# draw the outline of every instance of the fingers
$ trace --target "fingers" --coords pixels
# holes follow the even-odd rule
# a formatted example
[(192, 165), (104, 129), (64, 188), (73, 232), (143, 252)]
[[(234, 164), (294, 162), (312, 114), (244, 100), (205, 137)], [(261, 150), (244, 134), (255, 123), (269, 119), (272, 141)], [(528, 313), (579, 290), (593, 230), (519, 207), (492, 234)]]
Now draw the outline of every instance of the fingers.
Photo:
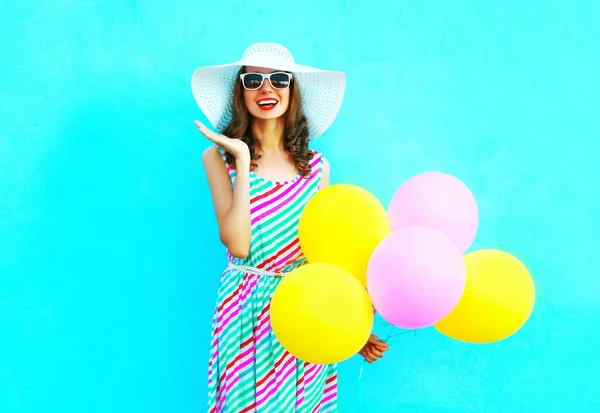
[(378, 347), (371, 345), (370, 345), (366, 347), (366, 349), (365, 353), (367, 353), (376, 360), (383, 357), (384, 356), (384, 352), (376, 348)]
[(371, 361), (370, 360), (370, 356), (367, 355), (366, 349), (367, 348), (363, 349), (358, 353), (365, 359), (366, 362), (371, 363), (373, 362)]
[(365, 349), (363, 356), (367, 362), (371, 364), (372, 363), (378, 360), (378, 359), (379, 358), (372, 353), (372, 349), (370, 346)]
[(197, 120), (194, 120), (194, 122), (198, 128), (201, 133), (206, 134), (204, 133), (209, 131), (209, 130), (203, 123)]
[(368, 347), (368, 345), (367, 345), (361, 349), (358, 353), (358, 354), (364, 358), (366, 362), (372, 363), (370, 355), (367, 355)]
[(378, 358), (378, 359), (384, 357), (384, 352), (379, 350), (375, 347), (371, 347), (370, 353), (374, 356)]
[(388, 350), (389, 349), (389, 345), (383, 342), (378, 342), (373, 344), (375, 348), (377, 348), (379, 351), (384, 352)]
[(381, 341), (375, 338), (375, 339), (369, 341), (359, 353), (367, 362), (371, 364), (380, 359), (384, 357), (384, 353), (389, 349), (389, 346)]
[(380, 340), (377, 336), (373, 335), (369, 338), (368, 343), (373, 346), (374, 346), (379, 350), (383, 352), (384, 351), (388, 350), (389, 348), (388, 344)]
[(194, 121), (194, 122), (198, 128), (199, 131), (207, 138), (213, 142), (217, 143), (219, 136), (208, 128), (201, 122), (197, 120)]
[(371, 363), (369, 364), (376, 362), (376, 361), (384, 356), (383, 351), (380, 351), (373, 346), (371, 345), (367, 345), (357, 354), (359, 354), (364, 358), (366, 362)]

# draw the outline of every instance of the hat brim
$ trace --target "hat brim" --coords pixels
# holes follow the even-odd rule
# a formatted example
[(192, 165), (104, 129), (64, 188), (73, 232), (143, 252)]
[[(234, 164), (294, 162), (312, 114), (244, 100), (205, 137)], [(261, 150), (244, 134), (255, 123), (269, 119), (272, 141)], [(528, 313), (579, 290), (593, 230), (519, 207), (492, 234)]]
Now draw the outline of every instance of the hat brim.
[(206, 66), (196, 69), (192, 76), (191, 86), (194, 97), (200, 108), (214, 128), (221, 133), (231, 120), (233, 104), (233, 90), (240, 69), (244, 66), (252, 66), (292, 72), (300, 90), (303, 111), (307, 118), (310, 139), (314, 139), (322, 135), (333, 122), (339, 111), (344, 97), (346, 81), (344, 72), (329, 71), (307, 66), (295, 64), (283, 61), (268, 61), (253, 59), (249, 59), (221, 65)]

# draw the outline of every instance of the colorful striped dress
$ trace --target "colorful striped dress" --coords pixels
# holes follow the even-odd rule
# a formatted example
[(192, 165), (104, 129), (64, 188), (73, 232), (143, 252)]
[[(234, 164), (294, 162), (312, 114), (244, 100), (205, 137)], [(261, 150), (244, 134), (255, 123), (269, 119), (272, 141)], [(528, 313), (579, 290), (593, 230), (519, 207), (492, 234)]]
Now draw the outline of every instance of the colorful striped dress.
[[(229, 267), (222, 275), (214, 317), (208, 379), (208, 412), (213, 413), (290, 413), (337, 412), (337, 367), (333, 365), (315, 365), (296, 359), (281, 346), (271, 329), (269, 311), (271, 298), (281, 278), (244, 272)], [(286, 272), (306, 263), (300, 248), (298, 237), (298, 221), (303, 208), (310, 198), (318, 191), (322, 174), (323, 158), (316, 150), (311, 161), (312, 174), (306, 178), (299, 176), (287, 182), (272, 182), (251, 172), (250, 179), (252, 241), (248, 258), (236, 259), (228, 253), (229, 262), (237, 266), (249, 266), (267, 271)], [(236, 171), (227, 165), (234, 186)]]

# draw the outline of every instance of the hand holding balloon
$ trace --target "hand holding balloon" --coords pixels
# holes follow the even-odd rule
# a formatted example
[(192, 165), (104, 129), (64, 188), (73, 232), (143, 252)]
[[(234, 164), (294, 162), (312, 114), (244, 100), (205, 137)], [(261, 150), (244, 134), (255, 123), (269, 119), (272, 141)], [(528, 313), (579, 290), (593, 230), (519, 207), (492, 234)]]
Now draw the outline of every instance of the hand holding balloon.
[(368, 341), (358, 354), (362, 356), (365, 360), (367, 362), (371, 364), (379, 359), (384, 357), (384, 353), (389, 349), (389, 345), (381, 340), (376, 335), (372, 334), (371, 335)]

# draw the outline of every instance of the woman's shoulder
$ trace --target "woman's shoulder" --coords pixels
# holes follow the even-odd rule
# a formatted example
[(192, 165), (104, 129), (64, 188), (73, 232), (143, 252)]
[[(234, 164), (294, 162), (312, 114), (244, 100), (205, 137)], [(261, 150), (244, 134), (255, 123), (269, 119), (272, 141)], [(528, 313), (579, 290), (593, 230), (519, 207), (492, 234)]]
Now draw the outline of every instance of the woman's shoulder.
[(319, 180), (319, 188), (325, 187), (329, 185), (330, 170), (330, 166), (328, 160), (323, 154), (316, 150), (312, 150), (313, 156), (311, 162), (313, 174), (314, 177)]
[(232, 166), (228, 165), (226, 160), (225, 151), (216, 145), (212, 145), (205, 149), (202, 155), (202, 159), (204, 166), (213, 169), (218, 169), (220, 170), (225, 169), (229, 172), (233, 171), (232, 170)]
[(324, 154), (316, 150), (310, 150), (313, 154), (311, 161), (312, 164), (316, 166), (321, 166), (321, 167), (326, 164), (328, 167), (329, 163), (328, 160)]
[(215, 145), (211, 145), (213, 146), (210, 146), (204, 150), (202, 155), (202, 159), (205, 164), (213, 164), (217, 161), (222, 163), (222, 154), (219, 147)]
[(312, 169), (313, 173), (317, 173), (318, 176), (325, 175), (329, 175), (330, 166), (328, 161), (326, 157), (320, 152), (316, 150), (312, 150), (313, 156), (311, 160)]
[(324, 154), (316, 150), (310, 150), (311, 153), (312, 151), (313, 157), (312, 155), (312, 160), (322, 160), (326, 161), (326, 158)]

